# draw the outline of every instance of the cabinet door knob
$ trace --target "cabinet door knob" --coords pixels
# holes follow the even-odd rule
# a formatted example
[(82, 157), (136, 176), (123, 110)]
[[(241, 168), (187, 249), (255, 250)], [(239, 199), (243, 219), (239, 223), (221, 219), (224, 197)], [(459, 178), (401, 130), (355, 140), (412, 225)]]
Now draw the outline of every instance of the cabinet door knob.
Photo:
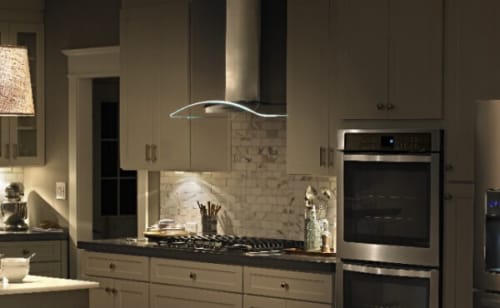
[(30, 254), (30, 250), (26, 249), (23, 249), (22, 252), (23, 255), (29, 255)]
[(289, 288), (289, 286), (287, 282), (281, 282), (280, 286), (282, 286), (280, 287), (286, 290), (290, 289)]
[(453, 199), (453, 195), (449, 193), (446, 193), (444, 196), (444, 200), (448, 201)]
[(388, 109), (386, 110), (391, 110), (395, 109), (395, 107), (392, 103), (388, 103), (386, 107)]
[(111, 292), (114, 296), (115, 295), (118, 293), (118, 290), (114, 288), (111, 290)]
[(453, 171), (454, 168), (452, 164), (446, 164), (445, 169), (447, 171)]
[(110, 263), (109, 265), (109, 269), (111, 270), (115, 270), (116, 269), (116, 265), (114, 263)]
[(111, 288), (107, 287), (104, 289), (106, 293), (111, 293), (112, 292)]
[(385, 104), (381, 103), (377, 103), (376, 107), (378, 111), (379, 110), (385, 110), (386, 107)]
[(193, 280), (196, 280), (197, 277), (196, 273), (192, 272), (189, 273), (189, 278)]

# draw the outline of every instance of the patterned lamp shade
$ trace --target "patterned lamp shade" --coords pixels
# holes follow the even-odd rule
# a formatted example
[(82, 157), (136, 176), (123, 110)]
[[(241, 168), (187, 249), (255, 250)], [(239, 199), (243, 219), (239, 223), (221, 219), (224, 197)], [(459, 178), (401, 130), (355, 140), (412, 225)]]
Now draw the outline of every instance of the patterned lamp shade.
[(28, 54), (26, 48), (18, 46), (0, 46), (0, 116), (34, 116), (34, 107), (29, 68)]

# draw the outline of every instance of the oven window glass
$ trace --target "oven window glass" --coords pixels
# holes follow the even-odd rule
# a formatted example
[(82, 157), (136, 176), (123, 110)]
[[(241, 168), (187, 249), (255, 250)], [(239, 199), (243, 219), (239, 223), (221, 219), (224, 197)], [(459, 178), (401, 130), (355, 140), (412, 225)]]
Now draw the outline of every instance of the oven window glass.
[(488, 217), (487, 215), (486, 222), (486, 243), (485, 247), (486, 259), (486, 270), (490, 272), (500, 273), (500, 217), (494, 216)]
[(344, 308), (374, 308), (378, 307), (391, 308), (429, 308), (430, 278), (415, 278), (392, 276), (376, 275), (347, 271), (343, 271), (343, 298)]
[(344, 161), (344, 241), (349, 242), (419, 247), (430, 247), (430, 206), (431, 200), (430, 191), (431, 181), (430, 176), (431, 172), (429, 163), (358, 162)]

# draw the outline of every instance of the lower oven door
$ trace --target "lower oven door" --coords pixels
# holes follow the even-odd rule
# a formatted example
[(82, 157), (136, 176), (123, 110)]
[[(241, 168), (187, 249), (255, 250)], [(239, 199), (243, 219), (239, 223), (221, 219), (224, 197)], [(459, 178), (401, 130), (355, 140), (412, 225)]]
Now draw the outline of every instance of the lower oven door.
[(351, 308), (439, 308), (439, 271), (435, 269), (411, 269), (405, 268), (383, 267), (361, 264), (348, 264), (340, 262), (337, 265), (337, 284), (336, 307)]

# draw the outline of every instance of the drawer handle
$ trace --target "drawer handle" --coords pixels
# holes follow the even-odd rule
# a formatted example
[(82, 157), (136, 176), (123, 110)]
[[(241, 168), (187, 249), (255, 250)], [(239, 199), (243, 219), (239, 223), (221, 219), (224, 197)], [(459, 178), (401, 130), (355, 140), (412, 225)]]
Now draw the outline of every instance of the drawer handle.
[(118, 290), (114, 288), (112, 290), (111, 288), (111, 292), (114, 296), (115, 295), (118, 293)]
[(114, 263), (110, 263), (109, 265), (109, 269), (111, 270), (115, 270), (116, 269), (116, 265)]
[(23, 255), (29, 255), (30, 254), (30, 250), (26, 249), (23, 249), (22, 252)]
[(289, 288), (289, 284), (286, 282), (281, 282), (280, 286), (282, 286), (280, 287), (286, 290), (290, 289)]
[(196, 273), (192, 272), (189, 273), (189, 278), (193, 280), (196, 280), (197, 277)]
[(107, 287), (104, 289), (106, 293), (111, 293), (112, 292), (111, 288)]

